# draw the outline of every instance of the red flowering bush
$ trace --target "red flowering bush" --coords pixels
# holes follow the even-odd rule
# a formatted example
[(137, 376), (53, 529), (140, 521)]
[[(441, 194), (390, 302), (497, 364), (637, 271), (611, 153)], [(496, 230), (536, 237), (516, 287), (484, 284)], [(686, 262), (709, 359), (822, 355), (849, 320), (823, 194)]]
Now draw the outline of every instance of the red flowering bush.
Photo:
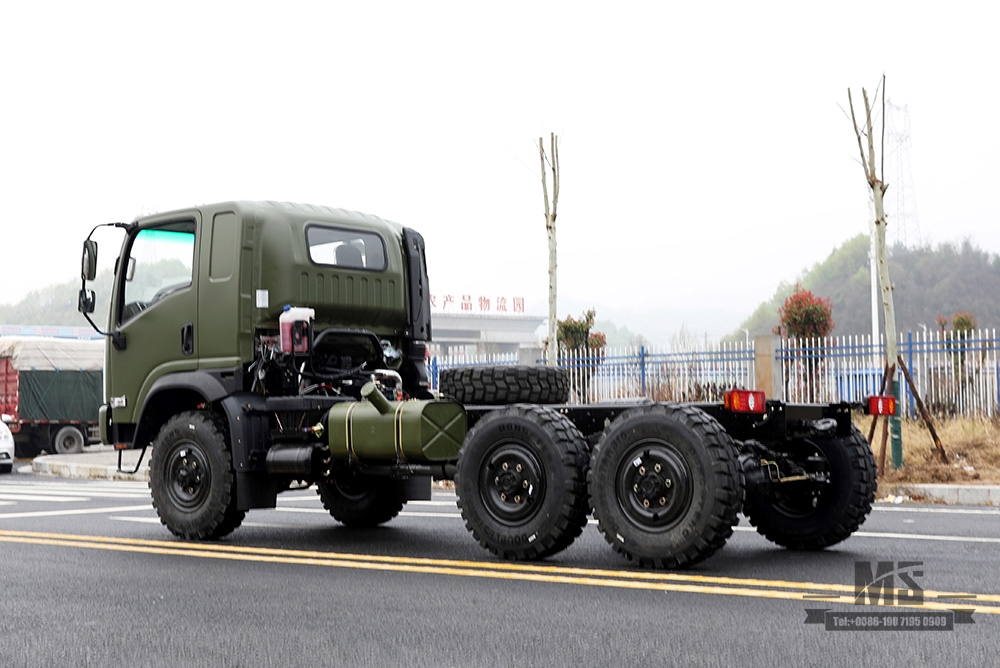
[(778, 313), (780, 322), (779, 326), (775, 328), (775, 333), (795, 338), (820, 338), (828, 336), (834, 328), (834, 324), (832, 320), (832, 301), (828, 298), (821, 298), (814, 296), (812, 292), (797, 285), (795, 292), (785, 300)]

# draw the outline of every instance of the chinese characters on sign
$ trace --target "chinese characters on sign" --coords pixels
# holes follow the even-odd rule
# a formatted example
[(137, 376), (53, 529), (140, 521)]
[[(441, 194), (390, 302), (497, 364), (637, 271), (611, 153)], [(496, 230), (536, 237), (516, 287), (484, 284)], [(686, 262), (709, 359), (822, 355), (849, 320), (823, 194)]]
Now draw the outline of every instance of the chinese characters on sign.
[(430, 303), (433, 310), (445, 312), (489, 314), (498, 314), (525, 313), (524, 297), (495, 296), (497, 297), (482, 296), (474, 297), (468, 294), (461, 295), (447, 294), (442, 295), (430, 294)]

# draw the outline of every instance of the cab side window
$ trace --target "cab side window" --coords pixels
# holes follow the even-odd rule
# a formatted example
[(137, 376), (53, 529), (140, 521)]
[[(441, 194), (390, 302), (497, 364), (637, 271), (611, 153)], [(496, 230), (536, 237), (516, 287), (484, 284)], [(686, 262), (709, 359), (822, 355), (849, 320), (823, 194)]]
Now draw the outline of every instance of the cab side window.
[(334, 266), (349, 269), (360, 269), (372, 271), (384, 271), (387, 266), (385, 243), (379, 235), (371, 232), (324, 226), (313, 224), (306, 227), (306, 240), (310, 259), (314, 264)]
[(190, 287), (192, 283), (195, 235), (195, 222), (186, 221), (140, 230), (132, 242), (123, 269), (126, 273), (124, 284), (123, 306), (119, 318), (119, 323), (123, 323), (133, 318), (147, 308), (177, 292)]

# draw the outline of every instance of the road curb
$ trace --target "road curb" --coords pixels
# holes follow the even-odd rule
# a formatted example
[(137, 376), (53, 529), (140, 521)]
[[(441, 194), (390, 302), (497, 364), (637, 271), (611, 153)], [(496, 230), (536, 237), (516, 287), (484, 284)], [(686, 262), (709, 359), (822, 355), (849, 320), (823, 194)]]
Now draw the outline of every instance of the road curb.
[(66, 478), (100, 479), (149, 482), (148, 455), (144, 458), (138, 471), (134, 473), (139, 457), (139, 452), (133, 450), (122, 454), (122, 471), (118, 470), (118, 453), (113, 451), (78, 455), (53, 455), (35, 457), (30, 468), (36, 473)]
[(880, 499), (889, 496), (898, 498), (907, 497), (911, 500), (923, 500), (958, 505), (968, 505), (991, 506), (1000, 505), (1000, 486), (988, 485), (915, 484), (914, 484), (890, 484), (878, 486)]

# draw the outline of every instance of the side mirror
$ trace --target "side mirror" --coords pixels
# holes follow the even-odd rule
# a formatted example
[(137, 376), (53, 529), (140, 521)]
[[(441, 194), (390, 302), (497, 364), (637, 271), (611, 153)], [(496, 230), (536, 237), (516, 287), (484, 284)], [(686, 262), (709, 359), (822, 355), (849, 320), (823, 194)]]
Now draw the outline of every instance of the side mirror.
[(95, 310), (96, 296), (94, 291), (83, 288), (79, 291), (78, 304), (78, 311), (85, 314), (92, 314)]
[(81, 265), (81, 277), (83, 281), (91, 281), (95, 280), (97, 269), (97, 262), (98, 246), (96, 241), (88, 239), (84, 241)]

